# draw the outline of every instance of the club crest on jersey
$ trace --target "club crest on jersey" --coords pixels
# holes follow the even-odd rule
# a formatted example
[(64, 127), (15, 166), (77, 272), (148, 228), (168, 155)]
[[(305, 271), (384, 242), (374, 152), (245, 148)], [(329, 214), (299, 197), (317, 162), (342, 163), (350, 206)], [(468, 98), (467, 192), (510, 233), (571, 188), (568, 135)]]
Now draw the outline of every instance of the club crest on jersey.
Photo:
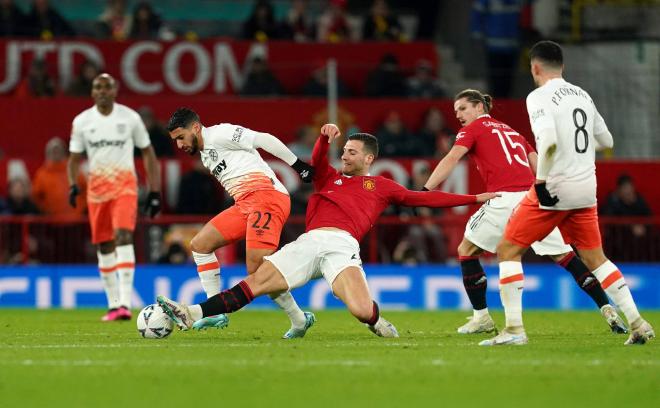
[(333, 183), (337, 185), (341, 185), (343, 184), (341, 179), (338, 179)]
[(371, 179), (364, 179), (363, 182), (363, 188), (368, 191), (372, 191), (375, 190), (376, 186), (375, 180)]
[(209, 150), (209, 155), (212, 160), (215, 161), (218, 159), (218, 154), (216, 150), (212, 149)]
[(122, 123), (118, 123), (117, 126), (117, 132), (121, 134), (125, 133), (126, 129), (126, 124)]

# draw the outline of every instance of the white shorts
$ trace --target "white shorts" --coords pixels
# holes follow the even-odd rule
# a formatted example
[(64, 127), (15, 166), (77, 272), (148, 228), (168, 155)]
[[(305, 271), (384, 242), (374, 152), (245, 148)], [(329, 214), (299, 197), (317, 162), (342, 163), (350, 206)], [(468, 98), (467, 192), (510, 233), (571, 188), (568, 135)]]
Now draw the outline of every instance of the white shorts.
[(302, 286), (311, 280), (322, 277), (327, 281), (331, 288), (334, 281), (341, 272), (348, 267), (354, 266), (360, 268), (364, 277), (360, 255), (359, 242), (347, 232), (322, 230), (316, 229), (303, 234), (295, 241), (286, 245), (271, 255), (263, 257), (274, 264), (286, 280), (290, 290)]
[[(469, 241), (482, 249), (495, 254), (497, 245), (503, 236), (504, 230), (512, 212), (528, 191), (521, 192), (500, 192), (502, 196), (490, 200), (482, 205), (470, 218), (466, 226), (464, 237)], [(534, 242), (531, 246), (535, 253), (539, 255), (557, 255), (573, 251), (571, 247), (565, 243), (559, 230), (556, 227), (551, 233), (542, 240)]]

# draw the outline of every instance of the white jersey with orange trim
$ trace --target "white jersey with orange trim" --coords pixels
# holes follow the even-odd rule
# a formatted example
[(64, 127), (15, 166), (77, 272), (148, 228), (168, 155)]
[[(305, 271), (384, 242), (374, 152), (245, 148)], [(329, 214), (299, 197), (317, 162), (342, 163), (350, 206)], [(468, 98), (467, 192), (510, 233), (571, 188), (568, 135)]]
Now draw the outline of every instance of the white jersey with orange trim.
[(236, 200), (246, 193), (259, 190), (275, 190), (288, 194), (287, 190), (277, 178), (274, 172), (263, 159), (254, 146), (255, 138), (262, 134), (244, 127), (227, 123), (223, 123), (214, 126), (202, 128), (203, 149), (200, 153), (203, 165), (217, 178), (225, 190)]
[(87, 153), (89, 168), (87, 193), (88, 201), (93, 202), (105, 202), (124, 195), (137, 195), (137, 179), (133, 156), (134, 146), (143, 149), (150, 145), (149, 135), (138, 113), (124, 105), (114, 103), (112, 112), (107, 116), (100, 113), (96, 106), (90, 108), (77, 115), (73, 121), (69, 151), (73, 153)]
[(592, 207), (597, 204), (596, 197), (595, 154), (596, 147), (603, 135), (609, 136), (609, 132), (603, 119), (597, 110), (589, 94), (581, 88), (566, 81), (562, 78), (553, 78), (529, 94), (526, 101), (531, 125), (538, 147), (541, 133), (551, 130), (556, 134), (557, 146), (546, 182), (547, 187), (551, 194), (557, 196), (559, 201), (555, 206), (542, 208), (553, 210), (566, 210)]

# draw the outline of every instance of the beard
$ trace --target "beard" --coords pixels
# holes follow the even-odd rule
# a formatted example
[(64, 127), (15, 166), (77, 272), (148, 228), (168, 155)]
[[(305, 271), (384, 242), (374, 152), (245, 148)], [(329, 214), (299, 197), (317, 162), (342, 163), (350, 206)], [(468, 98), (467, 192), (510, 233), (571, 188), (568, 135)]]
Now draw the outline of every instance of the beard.
[(199, 151), (199, 147), (198, 143), (197, 138), (193, 138), (192, 141), (191, 148), (191, 152), (190, 150), (189, 155), (193, 156), (194, 155)]

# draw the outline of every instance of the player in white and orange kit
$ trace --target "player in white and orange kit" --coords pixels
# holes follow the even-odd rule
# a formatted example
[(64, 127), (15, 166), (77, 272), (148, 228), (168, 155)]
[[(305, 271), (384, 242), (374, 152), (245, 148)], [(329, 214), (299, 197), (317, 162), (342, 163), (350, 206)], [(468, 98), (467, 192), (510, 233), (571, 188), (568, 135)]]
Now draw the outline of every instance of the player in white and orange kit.
[(558, 227), (565, 241), (576, 247), (583, 261), (599, 281), (607, 294), (624, 314), (631, 328), (631, 333), (625, 344), (642, 344), (655, 335), (651, 325), (641, 317), (621, 272), (603, 253), (596, 206), (595, 150), (614, 146), (612, 136), (588, 93), (581, 88), (562, 79), (563, 55), (560, 45), (550, 41), (541, 41), (530, 50), (531, 73), (538, 88), (527, 96), (527, 109), (537, 144), (538, 160), (535, 183), (514, 211), (505, 230), (504, 237), (497, 249), (500, 271), (500, 293), (506, 316), (506, 328), (496, 337), (483, 341), (479, 345), (526, 344), (528, 340), (522, 323), (522, 304), (523, 274), (521, 258), (531, 244)]
[[(209, 127), (203, 126), (198, 115), (189, 108), (179, 108), (172, 116), (168, 125), (169, 134), (179, 148), (191, 155), (200, 153), (203, 164), (235, 200), (235, 205), (219, 214), (206, 224), (191, 242), (192, 252), (203, 288), (209, 298), (220, 292), (220, 265), (214, 253), (216, 249), (241, 239), (246, 238), (246, 265), (248, 274), (253, 274), (262, 263), (264, 256), (272, 254), (278, 248), (281, 231), (290, 211), (290, 198), (286, 189), (256, 150), (260, 148), (281, 159), (294, 168), (305, 182), (311, 182), (313, 171), (312, 167), (298, 159), (279, 139), (267, 133), (257, 132), (241, 126), (225, 123)], [(291, 321), (291, 328), (282, 337), (287, 339), (303, 337), (316, 319), (311, 312), (304, 312), (299, 308), (291, 294), (287, 292), (270, 296), (287, 314)], [(229, 323), (226, 315), (220, 314), (202, 319), (195, 324), (196, 330), (211, 327), (224, 328)]]
[(372, 134), (360, 133), (350, 135), (344, 147), (341, 173), (333, 168), (328, 161), (329, 143), (342, 134), (334, 124), (325, 124), (313, 150), (312, 163), (316, 173), (314, 177), (314, 193), (309, 200), (306, 216), (306, 232), (293, 242), (268, 257), (258, 270), (234, 287), (217, 294), (201, 304), (189, 306), (179, 304), (163, 296), (158, 296), (157, 301), (182, 329), (192, 327), (194, 321), (205, 316), (236, 311), (250, 302), (257, 296), (291, 290), (303, 285), (312, 279), (324, 277), (335, 295), (345, 303), (349, 311), (375, 334), (382, 337), (399, 337), (396, 328), (381, 316), (377, 304), (370, 295), (360, 257), (359, 242), (372, 226), (382, 211), (390, 204), (432, 207), (450, 207), (486, 201), (499, 195), (495, 193), (486, 193), (475, 196), (451, 194), (438, 191), (430, 192), (410, 191), (392, 180), (381, 176), (370, 176), (369, 170), (378, 153), (378, 141)]
[(87, 198), (92, 242), (97, 245), (98, 265), (110, 309), (102, 321), (127, 320), (131, 318), (130, 310), (135, 264), (133, 237), (137, 215), (137, 180), (133, 157), (134, 146), (141, 150), (147, 175), (149, 193), (145, 209), (152, 217), (160, 210), (160, 177), (158, 163), (146, 129), (138, 113), (126, 106), (116, 103), (117, 83), (113, 77), (105, 73), (94, 78), (91, 94), (95, 102), (94, 106), (77, 115), (73, 121), (69, 150), (68, 173), (70, 188), (69, 202), (74, 208), (79, 190), (76, 182), (83, 153), (87, 153), (89, 168), (87, 184)]
[[(467, 334), (496, 331), (495, 324), (489, 313), (486, 301), (487, 279), (478, 257), (485, 251), (495, 252), (511, 213), (533, 183), (537, 157), (536, 152), (518, 132), (489, 114), (492, 108), (492, 98), (475, 89), (466, 89), (456, 94), (454, 105), (456, 116), (463, 127), (458, 132), (454, 146), (436, 167), (425, 184), (424, 189), (433, 189), (445, 180), (464, 155), (469, 155), (475, 162), (488, 191), (501, 193), (501, 197), (490, 200), (472, 215), (466, 226), (464, 237), (458, 248), (458, 252), (464, 286), (473, 307), (473, 315), (466, 324), (458, 328), (458, 333)], [(548, 256), (571, 273), (578, 285), (594, 300), (613, 332), (626, 333), (625, 325), (615, 310), (608, 302), (607, 296), (596, 279), (568, 245), (564, 243), (559, 230), (555, 228), (549, 235), (531, 245), (536, 254)]]

